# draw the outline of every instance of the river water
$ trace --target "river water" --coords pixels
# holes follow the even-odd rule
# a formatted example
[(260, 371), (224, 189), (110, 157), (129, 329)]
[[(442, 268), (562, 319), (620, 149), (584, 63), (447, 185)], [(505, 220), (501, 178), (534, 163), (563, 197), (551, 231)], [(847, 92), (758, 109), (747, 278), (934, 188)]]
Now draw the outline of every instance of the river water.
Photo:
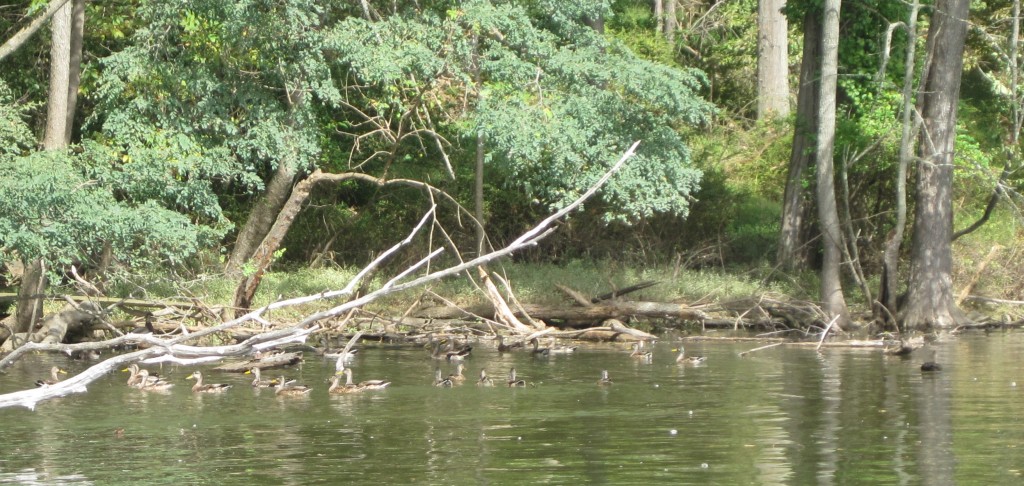
[[(315, 388), (310, 398), (277, 398), (272, 390), (255, 391), (248, 386), (249, 376), (206, 371), (207, 380), (237, 384), (225, 395), (193, 395), (185, 378), (194, 367), (149, 367), (179, 384), (166, 394), (128, 389), (124, 372), (92, 384), (88, 392), (38, 404), (36, 410), (0, 408), (0, 483), (45, 484), (524, 484), (528, 483), (691, 484), (1020, 484), (1024, 473), (1024, 332), (963, 335), (935, 346), (944, 371), (924, 374), (918, 369), (926, 354), (902, 360), (873, 350), (780, 346), (741, 357), (737, 354), (763, 343), (686, 342), (687, 354), (708, 356), (705, 366), (676, 366), (672, 349), (680, 343), (657, 343), (652, 363), (634, 361), (622, 344), (606, 344), (579, 350), (576, 354), (539, 359), (528, 353), (499, 354), (486, 344), (478, 345), (467, 363), (468, 384), (450, 389), (432, 387), (435, 365), (450, 373), (450, 364), (431, 359), (427, 350), (365, 346), (352, 365), (356, 379), (389, 379), (390, 389), (329, 397), (327, 381), (334, 363), (312, 356), (285, 374)], [(21, 361), (0, 377), (0, 392), (14, 391), (41, 377), (53, 362), (78, 372), (88, 365), (43, 355)], [(521, 388), (472, 386), (481, 367), (501, 383), (511, 366), (531, 385)], [(602, 388), (596, 383), (603, 368), (615, 384)]]

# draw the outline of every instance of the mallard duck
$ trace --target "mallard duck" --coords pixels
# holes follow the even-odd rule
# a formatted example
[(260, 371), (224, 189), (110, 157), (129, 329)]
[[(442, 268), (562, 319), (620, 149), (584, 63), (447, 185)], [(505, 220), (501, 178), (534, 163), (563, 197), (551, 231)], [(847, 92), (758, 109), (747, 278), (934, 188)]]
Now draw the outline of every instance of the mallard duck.
[(680, 346), (678, 350), (678, 354), (676, 358), (676, 363), (679, 364), (698, 365), (703, 363), (708, 359), (704, 356), (686, 356), (684, 347)]
[(40, 379), (35, 381), (35, 386), (40, 387), (44, 387), (53, 385), (59, 382), (60, 380), (59, 374), (67, 374), (67, 371), (62, 368), (56, 366), (52, 366), (50, 371), (51, 373), (49, 379)]
[(456, 367), (455, 373), (449, 375), (448, 379), (452, 381), (453, 384), (462, 384), (466, 379), (463, 374), (464, 368), (464, 363), (459, 362)]
[(452, 388), (453, 384), (452, 380), (443, 376), (440, 368), (436, 368), (435, 373), (435, 379), (434, 386), (437, 387)]
[(324, 352), (324, 358), (337, 359), (342, 360), (347, 362), (352, 360), (355, 356), (360, 350), (359, 348), (353, 348), (347, 351), (343, 349), (339, 350), (328, 350)]
[(498, 334), (497, 337), (498, 341), (498, 345), (497, 350), (502, 353), (506, 352), (510, 352), (517, 348), (523, 348), (523, 342), (519, 341), (506, 345), (501, 334)]
[(493, 380), (487, 376), (486, 370), (482, 369), (480, 371), (480, 376), (476, 384), (481, 387), (493, 387), (494, 385)]
[(449, 348), (446, 354), (446, 359), (450, 361), (460, 361), (465, 359), (472, 352), (472, 346), (468, 344), (463, 344), (459, 345), (453, 341), (449, 343)]
[(527, 383), (523, 380), (517, 379), (516, 373), (516, 369), (514, 367), (510, 369), (508, 376), (507, 383), (509, 387), (525, 387)]
[(538, 357), (546, 357), (550, 355), (550, 348), (540, 348), (538, 339), (535, 338), (530, 341), (533, 347), (532, 352), (533, 356)]
[[(122, 372), (130, 372), (130, 376), (126, 383), (128, 386), (137, 388), (141, 381), (141, 369), (137, 364), (133, 363), (128, 368), (122, 369)], [(150, 382), (154, 382), (160, 379), (158, 375), (149, 375), (147, 370), (146, 379)]]
[(598, 385), (603, 386), (608, 386), (612, 385), (612, 381), (610, 380), (609, 375), (607, 370), (601, 370), (601, 378), (597, 382)]
[(643, 341), (639, 341), (632, 345), (633, 350), (629, 357), (639, 360), (648, 361), (652, 360), (653, 356), (653, 352), (647, 351), (643, 351)]
[(211, 393), (221, 393), (232, 387), (234, 385), (228, 384), (215, 383), (207, 384), (203, 384), (203, 377), (200, 371), (195, 371), (185, 379), (195, 379), (196, 383), (192, 387), (192, 392)]
[(390, 381), (380, 380), (366, 380), (355, 383), (353, 381), (353, 373), (351, 368), (345, 368), (342, 373), (346, 376), (346, 387), (353, 387), (357, 388), (357, 391), (383, 389), (390, 385)]
[(278, 386), (281, 382), (277, 379), (262, 380), (261, 375), (261, 368), (255, 367), (245, 371), (245, 374), (251, 374), (255, 376), (251, 384), (252, 387), (257, 388), (272, 388)]
[(138, 372), (138, 378), (136, 383), (132, 386), (140, 390), (149, 391), (162, 391), (167, 390), (174, 386), (174, 384), (155, 376), (150, 376), (148, 370), (143, 369)]
[(286, 380), (284, 376), (281, 376), (277, 381), (275, 388), (275, 396), (305, 396), (309, 395), (313, 388), (304, 385), (294, 384)]
[(578, 346), (573, 346), (557, 345), (556, 341), (553, 338), (549, 347), (549, 354), (570, 354), (575, 352)]
[(933, 348), (930, 352), (930, 360), (923, 363), (920, 368), (922, 372), (932, 372), (941, 371), (942, 367), (939, 363), (935, 361), (936, 352)]
[(364, 390), (357, 388), (354, 384), (350, 386), (345, 384), (340, 384), (341, 376), (346, 373), (343, 371), (335, 373), (330, 380), (331, 385), (328, 390), (328, 394), (343, 394), (356, 393)]

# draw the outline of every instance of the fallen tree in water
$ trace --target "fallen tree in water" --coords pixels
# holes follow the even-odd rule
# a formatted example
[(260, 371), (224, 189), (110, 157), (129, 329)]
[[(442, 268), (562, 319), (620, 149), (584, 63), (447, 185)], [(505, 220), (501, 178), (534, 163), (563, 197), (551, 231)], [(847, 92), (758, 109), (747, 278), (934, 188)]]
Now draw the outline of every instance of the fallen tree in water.
[[(69, 344), (26, 343), (0, 360), (0, 370), (9, 366), (22, 356), (33, 351), (70, 352), (108, 349), (125, 344), (146, 344), (147, 348), (112, 357), (95, 364), (79, 374), (49, 386), (0, 395), (0, 407), (21, 406), (32, 408), (41, 401), (86, 391), (89, 384), (110, 372), (137, 361), (150, 363), (164, 361), (186, 364), (217, 360), (229, 356), (240, 356), (289, 343), (304, 342), (311, 333), (320, 328), (321, 321), (344, 315), (380, 298), (465, 272), (537, 244), (542, 239), (554, 232), (553, 223), (564, 217), (594, 195), (623, 165), (633, 154), (639, 142), (635, 142), (602, 177), (576, 200), (541, 221), (535, 226), (504, 247), (440, 270), (429, 271), (418, 277), (409, 279), (444, 252), (443, 247), (434, 250), (375, 289), (362, 295), (357, 295), (365, 277), (375, 271), (380, 264), (400, 249), (410, 244), (415, 236), (434, 219), (436, 205), (432, 205), (406, 238), (378, 256), (352, 279), (345, 288), (301, 297), (281, 300), (251, 311), (230, 321), (195, 332), (170, 338), (159, 337), (149, 333), (130, 333), (100, 342)], [(274, 310), (322, 300), (349, 299), (337, 306), (309, 315), (296, 324), (285, 328), (261, 332), (238, 344), (225, 346), (197, 346), (186, 344), (207, 336), (232, 330), (247, 323), (257, 322), (266, 328), (273, 327), (263, 316)]]

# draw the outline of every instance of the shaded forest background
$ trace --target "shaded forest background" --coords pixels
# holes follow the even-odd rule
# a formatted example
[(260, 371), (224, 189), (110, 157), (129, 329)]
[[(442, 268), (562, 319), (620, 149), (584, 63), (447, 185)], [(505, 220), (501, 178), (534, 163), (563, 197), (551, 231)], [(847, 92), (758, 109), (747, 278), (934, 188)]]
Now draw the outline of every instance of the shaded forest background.
[[(49, 24), (0, 61), (0, 231), (8, 288), (24, 291), (24, 277), (38, 261), (51, 286), (70, 285), (70, 266), (113, 294), (137, 295), (156, 282), (176, 294), (198, 279), (250, 279), (273, 262), (276, 269), (361, 266), (408, 233), (436, 201), (439, 232), (419, 239), (388, 264), (398, 270), (418, 260), (428, 247), (449, 246), (470, 258), (487, 246), (500, 247), (587, 188), (634, 140), (642, 141), (637, 155), (606, 189), (537, 247), (515, 254), (515, 262), (533, 265), (662, 268), (753, 276), (757, 282), (781, 281), (805, 298), (816, 299), (820, 252), (815, 224), (804, 227), (806, 263), (777, 262), (782, 205), (798, 121), (796, 112), (806, 15), (821, 2), (788, 2), (786, 52), (789, 116), (771, 117), (759, 112), (758, 1), (611, 1), (582, 6), (547, 0), (444, 2), (154, 1), (72, 2), (84, 9), (78, 84), (61, 146), (45, 146), (53, 89), (55, 34)], [(931, 5), (925, 4), (916, 37), (894, 26), (909, 16), (906, 2), (843, 2), (839, 28), (835, 141), (836, 191), (845, 235), (860, 270), (843, 274), (848, 298), (871, 308), (859, 287), (878, 290), (887, 235), (895, 223), (905, 54), (911, 41), (925, 53)], [(967, 283), (990, 254), (976, 292), (999, 299), (1021, 298), (1016, 132), (1019, 126), (1013, 2), (974, 2), (971, 9), (960, 94), (953, 189), (954, 229), (963, 229), (995, 207), (985, 226), (954, 243), (954, 281)], [(0, 31), (5, 42), (56, 2), (30, 1), (0, 6)], [(299, 184), (318, 177), (278, 243), (260, 258), (258, 248)], [(813, 195), (813, 168), (802, 185)], [(919, 77), (926, 58), (911, 61)]]

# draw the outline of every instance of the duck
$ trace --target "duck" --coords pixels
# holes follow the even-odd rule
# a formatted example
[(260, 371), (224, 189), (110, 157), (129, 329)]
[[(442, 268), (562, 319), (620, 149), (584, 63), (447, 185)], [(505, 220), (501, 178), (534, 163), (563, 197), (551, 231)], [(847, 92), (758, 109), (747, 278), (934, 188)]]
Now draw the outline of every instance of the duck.
[(509, 371), (507, 383), (509, 387), (526, 387), (526, 381), (517, 378), (516, 374), (516, 370), (513, 366)]
[[(126, 383), (128, 386), (137, 388), (141, 381), (141, 369), (137, 364), (133, 363), (128, 368), (122, 369), (122, 372), (130, 372), (130, 376)], [(146, 380), (151, 382), (159, 380), (159, 376), (155, 374), (150, 375), (147, 370), (146, 376)]]
[(935, 360), (936, 351), (933, 348), (930, 353), (931, 360), (923, 363), (920, 368), (922, 372), (936, 372), (942, 370), (942, 366), (937, 362)]
[(455, 373), (449, 375), (447, 378), (452, 381), (453, 384), (462, 384), (466, 378), (463, 374), (464, 369), (464, 365), (462, 362), (458, 362)]
[(138, 372), (138, 378), (136, 383), (132, 386), (140, 390), (149, 391), (162, 391), (167, 390), (174, 386), (174, 384), (155, 376), (150, 376), (148, 370), (143, 369)]
[(553, 338), (549, 347), (549, 354), (570, 354), (575, 352), (578, 346), (573, 346), (557, 345), (555, 340)]
[(200, 371), (195, 371), (185, 379), (195, 379), (196, 383), (192, 387), (192, 392), (203, 393), (221, 393), (231, 388), (234, 385), (228, 384), (215, 383), (207, 384), (203, 384), (203, 377)]
[(457, 345), (454, 341), (449, 343), (448, 351), (446, 353), (446, 359), (449, 361), (462, 361), (472, 352), (472, 346), (468, 344)]
[(486, 370), (481, 369), (479, 378), (476, 384), (480, 387), (493, 387), (494, 385), (493, 380), (487, 376)]
[(645, 361), (650, 361), (653, 357), (653, 352), (647, 351), (643, 351), (643, 341), (639, 341), (632, 345), (633, 350), (630, 356), (632, 358)]
[(354, 387), (358, 389), (357, 391), (383, 389), (390, 385), (390, 381), (380, 380), (367, 380), (354, 383), (352, 376), (353, 373), (351, 368), (345, 368), (342, 373), (346, 376), (346, 387)]
[(597, 382), (598, 385), (603, 386), (608, 386), (612, 385), (612, 381), (610, 380), (609, 375), (607, 370), (602, 370), (600, 379)]
[(540, 348), (538, 339), (535, 338), (530, 341), (533, 346), (532, 353), (534, 357), (546, 357), (550, 355), (550, 348)]
[(452, 380), (448, 378), (442, 376), (442, 372), (440, 368), (436, 368), (435, 373), (435, 378), (434, 387), (452, 388), (453, 384)]
[[(251, 374), (255, 376), (251, 384), (252, 387), (257, 388), (272, 388), (278, 386), (281, 382), (277, 379), (262, 380), (261, 375), (261, 369), (258, 367), (254, 367), (245, 371), (245, 374)], [(294, 380), (290, 382), (286, 382), (286, 385), (291, 384)]]
[(331, 388), (327, 388), (327, 393), (333, 395), (341, 395), (349, 393), (357, 393), (365, 390), (363, 390), (357, 387), (348, 380), (349, 384), (341, 384), (341, 374), (347, 374), (343, 371), (341, 372), (336, 372), (331, 379)]
[(294, 384), (286, 380), (284, 376), (281, 376), (277, 382), (275, 389), (275, 396), (291, 396), (296, 397), (303, 396), (307, 396), (311, 393), (312, 388), (304, 385)]
[(336, 358), (347, 362), (353, 360), (356, 355), (361, 350), (358, 348), (353, 348), (347, 351), (343, 350), (329, 350), (325, 351), (323, 356), (326, 358)]
[(698, 365), (703, 363), (708, 359), (704, 356), (685, 356), (685, 350), (681, 345), (678, 350), (679, 352), (676, 358), (676, 363), (681, 364)]
[(515, 342), (511, 344), (505, 344), (502, 335), (498, 333), (497, 337), (498, 341), (498, 345), (497, 349), (499, 353), (510, 352), (514, 350), (514, 349), (523, 347), (523, 343), (520, 341)]
[(40, 379), (35, 381), (35, 386), (40, 387), (45, 387), (49, 386), (54, 385), (60, 381), (59, 374), (67, 374), (67, 371), (62, 368), (56, 366), (52, 366), (50, 372), (50, 379)]

